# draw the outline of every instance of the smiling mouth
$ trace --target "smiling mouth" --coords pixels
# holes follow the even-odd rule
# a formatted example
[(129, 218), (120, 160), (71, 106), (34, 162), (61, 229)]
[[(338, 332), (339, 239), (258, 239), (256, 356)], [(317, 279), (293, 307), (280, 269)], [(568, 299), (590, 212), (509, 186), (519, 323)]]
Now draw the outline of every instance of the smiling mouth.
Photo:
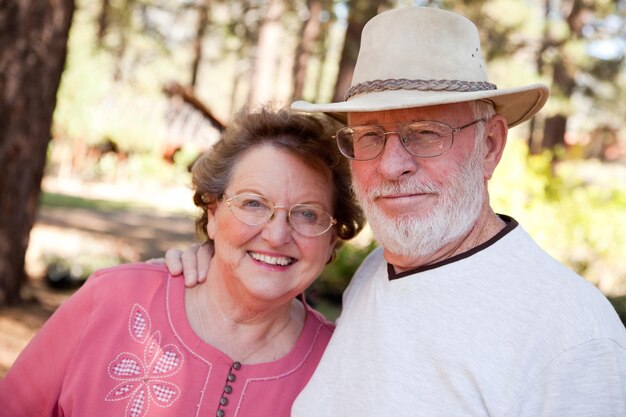
[(284, 257), (270, 256), (257, 253), (253, 252), (248, 252), (251, 257), (255, 260), (261, 262), (271, 265), (287, 266), (293, 263), (296, 259), (289, 257)]

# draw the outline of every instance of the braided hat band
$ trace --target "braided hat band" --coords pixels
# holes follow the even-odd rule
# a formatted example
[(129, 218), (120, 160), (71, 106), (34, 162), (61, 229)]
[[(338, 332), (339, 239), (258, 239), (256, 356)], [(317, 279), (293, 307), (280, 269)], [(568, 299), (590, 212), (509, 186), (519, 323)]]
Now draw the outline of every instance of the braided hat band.
[(497, 90), (497, 85), (484, 81), (441, 80), (412, 80), (404, 79), (394, 79), (376, 80), (363, 82), (353, 86), (347, 90), (344, 99), (345, 101), (358, 94), (382, 91), (401, 90), (438, 91), (445, 91), (468, 92), (493, 90)]
[(331, 103), (315, 103), (299, 100), (290, 105), (293, 110), (308, 112), (323, 112), (341, 120), (345, 121), (350, 113), (388, 111), (442, 105), (480, 100), (488, 100), (493, 103), (497, 113), (506, 119), (510, 128), (528, 119), (540, 110), (547, 100), (549, 93), (548, 87), (540, 83), (517, 87), (499, 88), (489, 82), (489, 75), (481, 52), (479, 32), (474, 23), (459, 14), (431, 7), (404, 7), (385, 11), (372, 18), (363, 28), (360, 46), (352, 77), (351, 84), (343, 100)]

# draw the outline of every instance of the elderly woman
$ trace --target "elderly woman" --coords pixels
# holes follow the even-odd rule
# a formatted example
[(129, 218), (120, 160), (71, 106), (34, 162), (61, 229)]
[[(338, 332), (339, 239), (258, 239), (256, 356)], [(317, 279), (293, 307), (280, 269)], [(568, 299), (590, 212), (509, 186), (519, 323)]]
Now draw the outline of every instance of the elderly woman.
[(75, 295), (60, 307), (23, 352), (0, 385), (0, 402), (3, 416), (198, 416), (289, 416), (293, 400), (309, 380), (329, 340), (333, 326), (305, 304), (301, 294), (314, 281), (340, 244), (358, 234), (365, 220), (351, 193), (349, 167), (332, 142), (330, 122), (284, 110), (240, 114), (217, 144), (193, 165), (194, 202), (203, 210), (196, 227), (215, 248), (207, 281), (193, 288), (186, 288), (182, 279), (170, 277), (163, 266), (143, 264), (125, 265), (96, 272)]

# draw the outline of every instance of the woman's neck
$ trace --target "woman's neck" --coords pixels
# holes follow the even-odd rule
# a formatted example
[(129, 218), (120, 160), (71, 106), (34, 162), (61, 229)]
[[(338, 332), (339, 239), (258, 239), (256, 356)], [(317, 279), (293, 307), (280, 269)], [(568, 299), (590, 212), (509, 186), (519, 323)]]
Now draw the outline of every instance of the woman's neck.
[(287, 354), (295, 345), (304, 324), (305, 313), (304, 306), (297, 299), (278, 306), (256, 305), (252, 308), (220, 290), (217, 285), (212, 285), (210, 279), (194, 288), (186, 289), (185, 304), (190, 323), (195, 332), (207, 343), (220, 350), (235, 360), (244, 363), (257, 363), (273, 361)]

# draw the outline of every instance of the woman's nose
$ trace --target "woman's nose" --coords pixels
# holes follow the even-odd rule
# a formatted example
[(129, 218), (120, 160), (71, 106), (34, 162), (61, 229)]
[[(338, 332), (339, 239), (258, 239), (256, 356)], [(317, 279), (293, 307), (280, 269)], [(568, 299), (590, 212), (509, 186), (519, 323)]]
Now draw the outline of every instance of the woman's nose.
[(294, 231), (289, 222), (288, 211), (284, 208), (281, 210), (276, 210), (273, 215), (263, 227), (262, 237), (273, 246), (280, 246), (289, 243), (292, 239), (292, 234)]

